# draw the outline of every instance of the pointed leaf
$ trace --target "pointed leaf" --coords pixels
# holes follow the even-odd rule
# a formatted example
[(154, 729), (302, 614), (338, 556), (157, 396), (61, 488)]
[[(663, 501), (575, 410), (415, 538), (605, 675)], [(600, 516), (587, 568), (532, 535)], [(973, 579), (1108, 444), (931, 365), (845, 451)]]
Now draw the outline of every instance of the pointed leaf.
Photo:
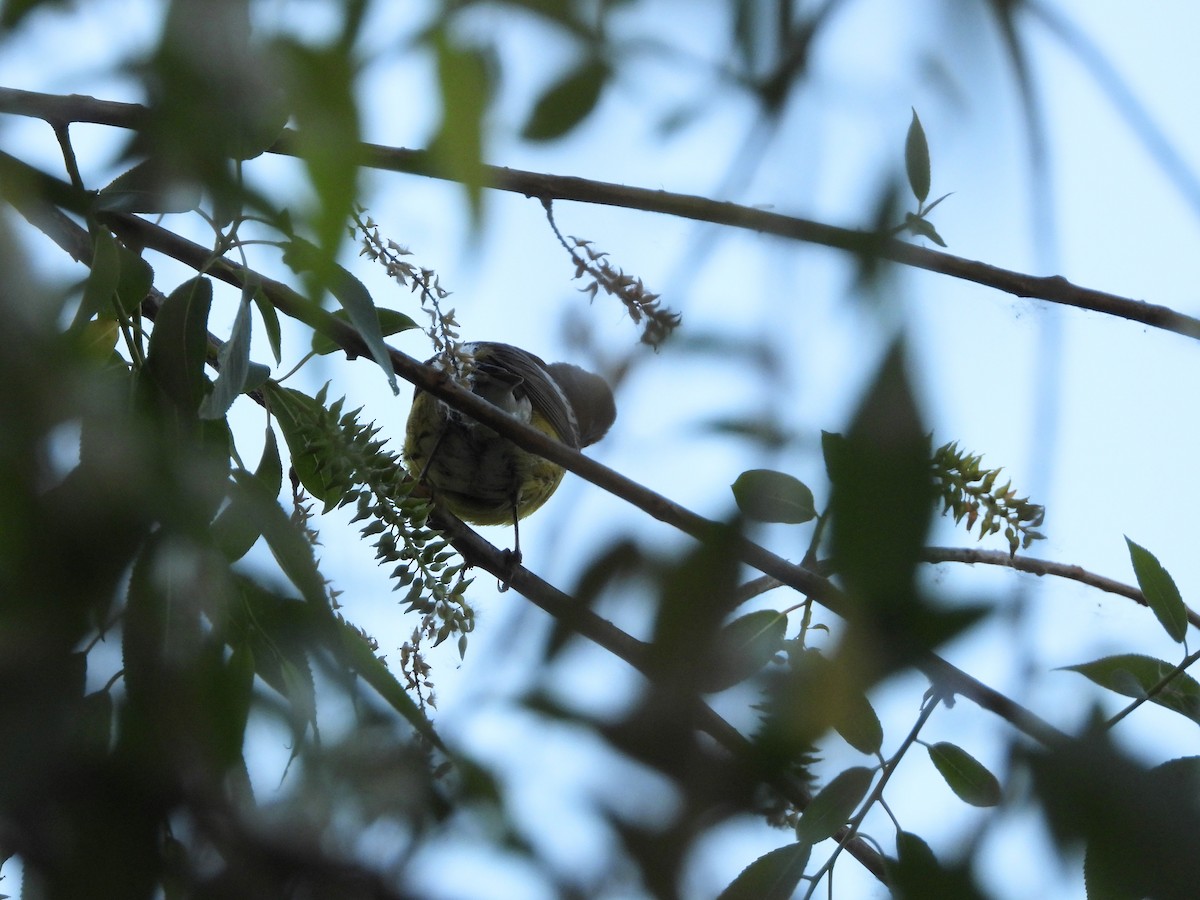
[(811, 853), (811, 843), (797, 842), (771, 851), (750, 864), (719, 896), (717, 900), (787, 900), (792, 897), (803, 875)]
[(723, 690), (748, 678), (763, 668), (782, 647), (787, 625), (787, 617), (774, 610), (759, 610), (743, 616), (725, 625), (716, 636), (712, 665), (701, 671), (700, 688), (702, 692), (715, 692)]
[(854, 690), (847, 685), (839, 695), (839, 703), (833, 713), (832, 725), (839, 735), (849, 744), (861, 753), (870, 754), (878, 753), (882, 745), (883, 733), (880, 721), (865, 693)]
[(985, 900), (986, 896), (974, 883), (968, 870), (961, 862), (951, 869), (943, 867), (923, 839), (913, 833), (900, 831), (896, 839), (898, 859), (888, 860), (887, 871), (895, 900), (926, 900), (930, 898), (953, 898), (957, 900)]
[(748, 518), (764, 522), (796, 524), (811, 521), (816, 515), (812, 491), (802, 482), (787, 473), (764, 469), (754, 469), (742, 473), (733, 484), (732, 488), (738, 507)]
[(324, 410), (318, 401), (294, 389), (284, 388), (272, 381), (263, 387), (271, 412), (280, 426), (289, 449), (292, 466), (305, 489), (328, 510), (341, 499), (344, 486), (330, 477), (330, 467), (325, 465), (321, 449), (314, 445), (314, 427), (323, 420)]
[(278, 502), (255, 477), (243, 471), (238, 471), (232, 476), (240, 489), (246, 511), (266, 541), (280, 567), (305, 600), (319, 609), (328, 609), (329, 602), (325, 587), (325, 580), (318, 569), (312, 546), (297, 525), (291, 521)]
[(870, 789), (875, 774), (873, 769), (866, 767), (852, 767), (838, 774), (815, 796), (804, 811), (796, 826), (796, 834), (799, 841), (813, 844), (832, 836), (845, 825)]
[(609, 73), (608, 67), (600, 60), (590, 60), (569, 73), (546, 92), (538, 101), (523, 129), (521, 136), (528, 140), (541, 141), (551, 140), (562, 136), (577, 126), (595, 108)]
[(121, 261), (118, 242), (107, 230), (97, 229), (93, 235), (93, 251), (87, 278), (84, 283), (83, 296), (75, 319), (77, 323), (87, 321), (98, 315), (111, 317), (113, 313), (112, 299), (118, 287), (120, 276)]
[(466, 188), (473, 226), (478, 227), (482, 219), (482, 190), (485, 176), (484, 155), (484, 120), (490, 100), (491, 88), (488, 65), (480, 53), (457, 46), (447, 35), (445, 29), (438, 28), (433, 34), (443, 118), (430, 144), (430, 153), (439, 170)]
[[(384, 338), (405, 331), (417, 328), (417, 324), (412, 318), (405, 314), (388, 308), (376, 307), (380, 331)], [(311, 343), (312, 351), (320, 355), (326, 355), (343, 349), (329, 337), (319, 332), (314, 332)], [(348, 311), (344, 309), (334, 311), (332, 315), (337, 318), (347, 322), (351, 321)]]
[(370, 351), (373, 359), (383, 370), (395, 395), (400, 392), (388, 350), (383, 340), (380, 315), (369, 292), (363, 283), (342, 266), (322, 261), (317, 247), (300, 238), (295, 238), (285, 247), (284, 260), (296, 272), (312, 271), (323, 277), (329, 290), (339, 302)]
[(905, 144), (905, 158), (907, 177), (914, 196), (922, 204), (929, 194), (931, 179), (931, 166), (928, 145), (924, 131), (914, 108)]
[(281, 363), (281, 328), (277, 312), (261, 288), (256, 287), (252, 296), (262, 318), (267, 336), (276, 364)]
[[(1142, 698), (1176, 667), (1169, 663), (1152, 657), (1136, 654), (1122, 654), (1063, 668), (1082, 674), (1099, 685), (1120, 694), (1134, 698)], [(1166, 686), (1151, 697), (1149, 701), (1181, 714), (1200, 725), (1200, 683), (1186, 672), (1178, 672)]]
[(1185, 606), (1179, 591), (1171, 576), (1152, 553), (1126, 537), (1126, 542), (1138, 584), (1148, 605), (1170, 637), (1177, 642), (1182, 642), (1186, 634), (1188, 624)]
[(169, 295), (157, 313), (147, 352), (146, 371), (172, 403), (183, 412), (193, 414), (198, 410), (206, 389), (204, 370), (207, 352), (207, 321), (212, 295), (211, 281), (203, 277), (196, 277), (185, 282)]
[(211, 391), (201, 403), (199, 414), (201, 418), (212, 419), (222, 418), (235, 400), (244, 390), (250, 367), (251, 320), (250, 313), (250, 293), (244, 290), (235, 318), (229, 340), (224, 343), (218, 353), (218, 376)]
[[(242, 495), (243, 490), (236, 481), (230, 484), (230, 501), (213, 522), (210, 532), (214, 544), (230, 562), (240, 559), (248, 552), (261, 535), (255, 517), (248, 512)], [(262, 456), (254, 477), (271, 496), (278, 496), (281, 487), (282, 469), (277, 443), (273, 429), (267, 427), (266, 440)]]
[(931, 760), (948, 785), (960, 799), (969, 804), (981, 807), (997, 806), (1002, 796), (999, 781), (980, 763), (956, 745), (946, 742), (940, 742), (927, 747)]

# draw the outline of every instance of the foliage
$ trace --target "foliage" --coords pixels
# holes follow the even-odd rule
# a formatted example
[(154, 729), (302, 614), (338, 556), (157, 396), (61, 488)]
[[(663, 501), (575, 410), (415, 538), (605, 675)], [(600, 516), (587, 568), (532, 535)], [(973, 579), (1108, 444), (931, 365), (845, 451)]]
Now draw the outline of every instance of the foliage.
[[(576, 140), (649, 46), (677, 65), (670, 48), (622, 38), (622, 16), (654, 3), (458, 3), (439, 8), (395, 46), (427, 60), (438, 115), (425, 151), (365, 146), (370, 24), (382, 3), (326, 3), (333, 27), (318, 40), (258, 19), (250, 0), (164, 2), (162, 34), (133, 73), (148, 101), (143, 106), (0, 89), (0, 111), (45, 120), (63, 155), (53, 173), (0, 132), (0, 555), (0, 849), (21, 861), (27, 897), (413, 896), (419, 855), (470, 835), (522, 860), (565, 895), (678, 895), (701, 842), (724, 826), (749, 821), (778, 828), (781, 847), (738, 863), (722, 898), (815, 896), (851, 865), (902, 897), (988, 897), (974, 864), (979, 842), (937, 853), (912, 830), (892, 779), (922, 767), (940, 776), (940, 799), (980, 810), (1036, 808), (1065, 854), (1084, 846), (1089, 897), (1187, 896), (1197, 879), (1195, 757), (1147, 767), (1113, 744), (1113, 726), (1148, 709), (1200, 723), (1200, 695), (1185, 637), (1196, 619), (1166, 568), (1149, 549), (1126, 539), (1138, 597), (1182, 656), (1175, 662), (1131, 651), (1065, 666), (1127, 705), (1068, 734), (938, 655), (1003, 605), (940, 596), (921, 575), (929, 530), (939, 510), (980, 540), (1002, 533), (1010, 562), (1040, 538), (1045, 511), (953, 440), (934, 450), (904, 327), (896, 327), (845, 423), (821, 434), (824, 484), (760, 465), (729, 480), (737, 513), (707, 520), (491, 409), (443, 373), (397, 351), (387, 340), (423, 331), (434, 353), (458, 359), (461, 327), (439, 274), (367, 215), (365, 166), (451, 180), (463, 189), (473, 242), (488, 228), (491, 189), (523, 192), (545, 209), (545, 241), (561, 248), (596, 321), (614, 304), (665, 363), (688, 327), (682, 315), (590, 241), (560, 232), (553, 201), (568, 198), (680, 215), (815, 243), (860, 265), (864, 292), (884, 284), (886, 260), (989, 283), (995, 270), (900, 240), (901, 235), (947, 246), (933, 223), (931, 142), (915, 110), (896, 152), (918, 208), (901, 216), (889, 187), (877, 222), (857, 232), (725, 202), (489, 167), (486, 161), (507, 72), (487, 15), (512, 15), (573, 49), (568, 66), (544, 79), (516, 136), (539, 147)], [(613, 849), (602, 876), (566, 872), (537, 846), (501, 768), (436, 729), (433, 648), (452, 639), (461, 659), (476, 625), (477, 568), (553, 615), (556, 631), (538, 658), (550, 669), (581, 636), (640, 672), (640, 687), (603, 716), (536, 683), (520, 689), (526, 754), (560, 724), (656, 783), (645, 820), (618, 810), (636, 789), (595, 801)], [(285, 383), (319, 356), (338, 378), (359, 359), (397, 396), (403, 379), (696, 540), (674, 553), (629, 534), (592, 547), (572, 598), (447, 514), (404, 466), (365, 407)], [(839, 4), (726, 2), (729, 59), (710, 74), (778, 127)], [(346, 618), (318, 533), (355, 527), (399, 593), (397, 637), (377, 638)], [(1002, 722), (1004, 740), (969, 748), (931, 735), (935, 715), (961, 702)], [(97, 177), (73, 126), (85, 122), (131, 131), (118, 172)], [(24, 235), (43, 233), (88, 273), (65, 289), (25, 256)], [(246, 163), (262, 155), (298, 157), (301, 190), (282, 202)], [(2, 6), (0, 41), (17, 43), (59, 4), (27, 0)], [(912, 693), (915, 673), (930, 683), (903, 727), (877, 713), (881, 685)], [(612, 598), (636, 598), (647, 633), (639, 640), (606, 618)], [(408, 311), (381, 306), (374, 268), (407, 292)], [(756, 543), (778, 536), (802, 561), (793, 564)], [(1013, 4), (994, 4), (1000, 34), (1011, 41)], [(758, 594), (784, 585), (790, 600), (767, 606)], [(383, 641), (399, 642), (399, 666), (389, 667)], [(275, 749), (266, 777), (254, 753)], [(344, 263), (348, 239), (366, 262)], [(742, 583), (748, 566), (771, 578)], [(632, 371), (632, 352), (610, 374)]]

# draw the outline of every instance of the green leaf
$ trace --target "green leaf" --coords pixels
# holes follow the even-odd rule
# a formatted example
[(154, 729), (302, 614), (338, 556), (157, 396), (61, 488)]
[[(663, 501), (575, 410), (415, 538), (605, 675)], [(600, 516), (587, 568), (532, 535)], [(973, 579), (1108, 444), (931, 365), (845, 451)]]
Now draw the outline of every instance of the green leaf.
[(743, 472), (731, 486), (739, 509), (748, 517), (757, 521), (796, 524), (812, 520), (816, 515), (812, 492), (806, 485), (794, 477), (785, 473), (764, 469), (756, 469)]
[(93, 253), (88, 275), (84, 283), (84, 288), (80, 306), (75, 318), (75, 323), (83, 323), (98, 315), (111, 318), (113, 310), (112, 300), (119, 284), (121, 263), (118, 242), (107, 230), (97, 229), (93, 235)]
[[(254, 517), (246, 510), (242, 489), (236, 481), (230, 484), (230, 501), (213, 522), (210, 532), (214, 544), (230, 562), (243, 558), (262, 534)], [(278, 496), (282, 479), (282, 466), (274, 431), (268, 425), (262, 456), (254, 477), (271, 496)]]
[(147, 352), (146, 371), (177, 409), (193, 415), (198, 411), (206, 389), (204, 370), (207, 353), (207, 321), (212, 295), (211, 281), (203, 277), (195, 277), (182, 284), (166, 298), (156, 317)]
[(846, 685), (839, 693), (838, 705), (833, 710), (832, 724), (837, 733), (849, 744), (861, 753), (868, 754), (878, 753), (882, 745), (883, 733), (880, 721), (865, 693), (853, 689)]
[(120, 259), (120, 276), (116, 290), (116, 298), (122, 312), (128, 315), (137, 311), (149, 294), (153, 286), (154, 273), (152, 267), (140, 256), (123, 245), (118, 245), (118, 252)]
[(262, 318), (269, 342), (276, 364), (280, 363), (282, 358), (281, 351), (281, 329), (278, 314), (274, 307), (260, 287), (256, 286), (252, 296)]
[(796, 836), (802, 842), (813, 844), (832, 836), (845, 825), (869, 791), (875, 774), (871, 767), (852, 767), (838, 774), (815, 796), (806, 808), (796, 826)]
[(1171, 576), (1152, 553), (1125, 536), (1135, 575), (1146, 602), (1170, 637), (1177, 642), (1183, 642), (1188, 624), (1185, 606), (1179, 591)]
[[(383, 338), (419, 327), (415, 321), (407, 315), (398, 311), (382, 307), (374, 307), (378, 317), (379, 328)], [(314, 331), (311, 344), (312, 351), (320, 355), (327, 355), (341, 350), (341, 347), (325, 334)], [(333, 317), (349, 323), (350, 317), (346, 309), (333, 311)]]
[(274, 496), (253, 476), (243, 471), (233, 472), (234, 479), (240, 490), (245, 510), (266, 541), (281, 569), (308, 603), (319, 609), (328, 609), (329, 603), (325, 587), (325, 580), (318, 569), (312, 546), (297, 525), (291, 521)]
[(948, 785), (959, 798), (972, 806), (987, 807), (998, 805), (1002, 796), (999, 781), (980, 763), (956, 745), (946, 742), (939, 742), (927, 747), (931, 760)]
[(914, 195), (919, 203), (923, 203), (929, 193), (931, 182), (931, 166), (928, 145), (924, 131), (914, 108), (906, 139), (905, 150), (905, 161), (908, 180)]
[(916, 216), (911, 213), (906, 214), (905, 226), (913, 235), (925, 237), (941, 247), (947, 247), (946, 243), (938, 233), (932, 223), (925, 218)]
[(269, 403), (270, 409), (280, 426), (289, 449), (292, 466), (305, 489), (328, 510), (340, 500), (345, 486), (332, 478), (321, 448), (314, 442), (315, 430), (324, 419), (324, 409), (318, 401), (294, 389), (284, 388), (273, 382), (268, 382), (264, 387), (264, 393)]
[[(1169, 663), (1152, 657), (1136, 654), (1122, 654), (1063, 668), (1078, 672), (1097, 684), (1122, 695), (1134, 698), (1142, 698), (1176, 667)], [(1164, 688), (1150, 698), (1151, 702), (1173, 711), (1200, 724), (1200, 683), (1186, 672), (1178, 672)]]
[(482, 55), (476, 51), (454, 45), (442, 28), (432, 33), (437, 63), (438, 86), (441, 96), (442, 120), (430, 144), (429, 151), (438, 169), (450, 179), (462, 184), (466, 190), (474, 228), (478, 228), (482, 220), (482, 190), (485, 180), (484, 149), (484, 123), (491, 92), (488, 68)]
[(593, 59), (585, 62), (569, 73), (545, 92), (538, 101), (522, 131), (522, 138), (535, 141), (547, 141), (561, 137), (573, 129), (589, 115), (596, 105), (609, 74), (608, 66), (601, 61)]
[(927, 602), (919, 591), (916, 576), (935, 501), (928, 435), (907, 375), (903, 343), (897, 339), (889, 351), (855, 413), (846, 437), (823, 436), (823, 444), (832, 481), (830, 535), (833, 560), (851, 595), (846, 641), (856, 665), (863, 666), (867, 683), (906, 666), (933, 647), (964, 629), (977, 618), (977, 610), (940, 609)]
[(782, 647), (787, 625), (787, 616), (773, 610), (758, 610), (736, 619), (723, 627), (716, 636), (712, 664), (701, 672), (700, 690), (706, 693), (720, 691), (739, 683), (762, 669)]
[(200, 205), (202, 195), (196, 186), (170, 177), (161, 160), (156, 158), (140, 162), (116, 177), (113, 181), (99, 191), (95, 204), (98, 210), (127, 213), (176, 214), (190, 212)]
[(310, 243), (300, 238), (295, 238), (286, 245), (284, 252), (284, 260), (295, 272), (312, 271), (322, 276), (328, 289), (339, 302), (371, 352), (372, 357), (383, 370), (394, 393), (398, 395), (399, 388), (388, 350), (384, 342), (381, 327), (381, 317), (368, 290), (363, 283), (342, 266), (333, 263), (323, 266), (319, 250)]
[(405, 687), (377, 656), (362, 634), (352, 626), (340, 620), (329, 619), (328, 623), (335, 628), (340, 639), (338, 647), (344, 658), (360, 677), (374, 688), (385, 702), (406, 719), (433, 746), (446, 753), (446, 748), (428, 718), (419, 706), (413, 701)]
[(210, 419), (222, 418), (245, 388), (250, 366), (251, 321), (249, 292), (243, 291), (229, 339), (218, 352), (218, 376), (211, 391), (201, 403), (199, 414), (201, 418)]
[(803, 841), (772, 850), (752, 863), (719, 895), (718, 900), (787, 900), (792, 897), (803, 875), (811, 853), (812, 845)]
[(887, 861), (888, 880), (896, 900), (927, 900), (931, 898), (953, 898), (957, 900), (985, 900), (986, 896), (974, 883), (967, 868), (961, 863), (951, 868), (946, 868), (941, 865), (923, 839), (913, 833), (902, 831), (896, 835), (898, 859)]
[(351, 58), (350, 48), (334, 41), (317, 48), (294, 42), (279, 42), (281, 58), (287, 61), (289, 100), (297, 124), (296, 145), (300, 157), (304, 162), (319, 205), (311, 221), (320, 249), (320, 264), (315, 268), (319, 277), (326, 275), (346, 234), (345, 226), (357, 197), (360, 155), (360, 126), (355, 89), (357, 63)]

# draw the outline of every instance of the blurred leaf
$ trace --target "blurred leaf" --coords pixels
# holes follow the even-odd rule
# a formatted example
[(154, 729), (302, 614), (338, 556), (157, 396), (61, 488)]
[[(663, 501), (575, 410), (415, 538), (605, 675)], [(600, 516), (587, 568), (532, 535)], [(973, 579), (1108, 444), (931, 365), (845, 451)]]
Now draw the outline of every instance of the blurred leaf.
[(243, 291), (229, 339), (223, 344), (218, 352), (218, 376), (210, 392), (201, 403), (199, 414), (201, 418), (212, 419), (222, 418), (245, 388), (250, 366), (251, 319), (250, 314), (250, 295), (248, 291)]
[(446, 748), (422, 709), (416, 705), (405, 688), (372, 649), (362, 634), (345, 622), (331, 619), (330, 623), (338, 632), (340, 649), (344, 657), (358, 675), (378, 692), (381, 698), (412, 725), (415, 730), (429, 741), (432, 746), (446, 752)]
[(745, 438), (755, 442), (767, 449), (778, 450), (795, 440), (795, 435), (784, 429), (779, 424), (760, 417), (715, 417), (697, 424), (699, 431)]
[(785, 758), (803, 752), (832, 727), (860, 753), (875, 754), (882, 743), (883, 735), (881, 725), (863, 690), (864, 674), (852, 661), (844, 658), (832, 663), (821, 651), (813, 648), (798, 649), (793, 647), (788, 649), (791, 665), (784, 673), (766, 679), (766, 701), (762, 704), (764, 718), (757, 741), (768, 756)]
[(907, 213), (905, 217), (905, 227), (913, 234), (917, 236), (922, 236), (932, 241), (939, 246), (946, 247), (946, 243), (938, 233), (932, 223), (925, 218), (916, 216), (911, 213)]
[(961, 800), (974, 806), (987, 807), (998, 805), (1001, 798), (1000, 784), (992, 773), (965, 751), (952, 743), (940, 742), (927, 747), (931, 760), (948, 785)]
[(1138, 584), (1148, 605), (1170, 637), (1177, 642), (1182, 642), (1186, 635), (1188, 624), (1186, 609), (1177, 586), (1170, 575), (1151, 552), (1126, 537), (1126, 542)]
[[(386, 337), (419, 327), (415, 321), (405, 314), (398, 311), (382, 307), (374, 307), (378, 317), (379, 328), (382, 336)], [(311, 343), (312, 351), (320, 355), (326, 355), (343, 349), (327, 336), (319, 332), (314, 332)], [(334, 317), (350, 324), (351, 318), (346, 308), (332, 312)]]
[(182, 185), (172, 179), (162, 160), (156, 158), (141, 161), (116, 177), (113, 181), (99, 191), (95, 203), (98, 210), (114, 212), (149, 214), (170, 214), (185, 213), (197, 208), (201, 201), (201, 192), (194, 184)]
[(915, 576), (934, 506), (935, 495), (931, 471), (929, 441), (907, 375), (902, 342), (894, 342), (858, 407), (845, 438), (827, 433), (821, 438), (832, 483), (830, 504), (832, 559), (851, 596), (851, 613), (845, 644), (867, 684), (911, 662), (970, 623), (973, 618), (954, 610), (942, 611), (926, 603), (917, 591)]
[(764, 522), (796, 524), (809, 521), (816, 516), (812, 491), (807, 486), (794, 477), (785, 473), (764, 469), (744, 471), (733, 483), (732, 488), (738, 507), (748, 518)]
[(1029, 748), (1024, 751), (1035, 791), (1055, 841), (1062, 848), (1075, 850), (1080, 839), (1086, 841), (1090, 889), (1099, 874), (1104, 897), (1152, 897), (1158, 900), (1191, 900), (1200, 881), (1200, 855), (1197, 838), (1200, 830), (1200, 770), (1195, 761), (1175, 760), (1150, 771), (1114, 747), (1106, 731), (1090, 731), (1083, 736), (1048, 749)]
[(814, 844), (832, 836), (844, 826), (867, 794), (874, 779), (875, 771), (867, 767), (852, 767), (841, 772), (816, 794), (804, 810), (796, 826), (796, 837), (803, 843)]
[(120, 260), (120, 276), (116, 291), (117, 300), (122, 312), (130, 316), (138, 310), (153, 288), (154, 273), (152, 267), (140, 256), (122, 244), (117, 247)]
[(300, 238), (295, 238), (284, 247), (284, 262), (296, 272), (311, 271), (323, 276), (323, 283), (339, 302), (370, 351), (373, 358), (385, 373), (394, 395), (400, 392), (388, 349), (384, 343), (381, 322), (382, 317), (365, 285), (342, 266), (333, 263), (323, 266), (320, 251), (310, 243)]
[(93, 233), (93, 254), (78, 311), (75, 318), (76, 324), (86, 322), (97, 316), (113, 318), (113, 299), (119, 283), (121, 262), (117, 240), (106, 230), (97, 228)]
[(961, 866), (946, 869), (940, 864), (924, 840), (916, 834), (900, 830), (896, 838), (898, 858), (887, 862), (888, 878), (895, 900), (927, 900), (931, 898), (953, 898), (957, 900), (986, 900), (987, 895), (980, 891), (971, 877), (968, 869)]
[(311, 220), (319, 251), (310, 265), (321, 284), (330, 279), (339, 246), (346, 237), (346, 225), (358, 195), (359, 164), (361, 159), (359, 112), (354, 89), (358, 64), (350, 57), (350, 47), (337, 43), (317, 48), (293, 42), (279, 43), (280, 54), (287, 64), (289, 100), (297, 126), (296, 143), (300, 157), (304, 162), (318, 202), (316, 211)]
[(610, 73), (606, 63), (592, 58), (570, 72), (545, 92), (538, 101), (522, 131), (522, 137), (527, 140), (546, 141), (561, 137), (579, 125), (594, 109)]
[(787, 616), (774, 610), (759, 610), (740, 617), (724, 626), (716, 636), (711, 664), (701, 672), (700, 691), (707, 693), (713, 693), (724, 690), (747, 679), (763, 668), (782, 647), (787, 625)]
[(931, 166), (928, 145), (924, 131), (914, 108), (906, 139), (905, 150), (906, 171), (910, 187), (919, 203), (923, 203), (929, 194), (931, 179)]
[(84, 323), (80, 332), (80, 340), (79, 347), (89, 359), (102, 363), (110, 359), (115, 350), (120, 331), (117, 322), (111, 318), (102, 318)]
[(157, 313), (148, 348), (145, 370), (175, 407), (186, 414), (195, 415), (199, 408), (206, 389), (204, 370), (207, 354), (207, 321), (212, 295), (211, 281), (203, 277), (195, 277), (185, 282), (168, 296)]
[[(1097, 684), (1115, 692), (1133, 698), (1142, 698), (1177, 667), (1167, 662), (1140, 654), (1122, 654), (1063, 668), (1078, 672)], [(1150, 701), (1182, 715), (1200, 725), (1200, 683), (1186, 672), (1178, 672), (1166, 686), (1152, 697)]]
[[(244, 507), (245, 502), (242, 497), (242, 489), (236, 481), (230, 484), (230, 501), (213, 522), (210, 532), (214, 544), (230, 562), (243, 558), (262, 534), (255, 519)], [(255, 477), (270, 496), (278, 496), (281, 487), (282, 469), (277, 443), (273, 429), (268, 426), (263, 451)]]
[(67, 0), (5, 0), (0, 5), (0, 28), (11, 29), (20, 24), (27, 15), (39, 7), (55, 7), (60, 9), (68, 5)]
[(318, 570), (313, 548), (297, 524), (291, 521), (274, 496), (253, 476), (243, 471), (234, 471), (233, 478), (240, 491), (245, 511), (261, 534), (284, 573), (308, 603), (321, 610), (328, 610), (329, 604), (324, 578)]
[(713, 526), (697, 548), (686, 554), (663, 576), (661, 601), (647, 658), (648, 665), (666, 680), (688, 691), (698, 690), (708, 668), (708, 662), (720, 623), (732, 608), (740, 562), (737, 550), (742, 537), (736, 525), (720, 523)]
[(482, 190), (485, 179), (484, 154), (484, 120), (490, 100), (491, 87), (487, 64), (479, 52), (454, 45), (442, 28), (433, 33), (442, 111), (442, 119), (430, 144), (430, 153), (439, 169), (450, 179), (461, 183), (467, 192), (473, 227), (478, 228), (482, 222)]
[(752, 863), (719, 895), (718, 900), (787, 900), (792, 897), (803, 875), (811, 853), (811, 843), (797, 842), (772, 850)]

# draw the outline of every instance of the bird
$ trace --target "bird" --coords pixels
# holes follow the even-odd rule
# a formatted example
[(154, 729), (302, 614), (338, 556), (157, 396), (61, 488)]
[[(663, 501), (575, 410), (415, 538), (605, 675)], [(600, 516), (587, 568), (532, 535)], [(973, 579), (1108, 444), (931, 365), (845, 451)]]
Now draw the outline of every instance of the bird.
[[(539, 509), (557, 489), (564, 475), (564, 468), (522, 448), (425, 391), (416, 388), (406, 426), (403, 456), (409, 475), (432, 489), (435, 499), (464, 521), (478, 525), (512, 524), (517, 530), (519, 520)], [(454, 355), (441, 354), (426, 362), (447, 371), (459, 369), (458, 380), (466, 388), (508, 414), (575, 450), (600, 441), (615, 421), (616, 409), (611, 388), (601, 376), (564, 361), (548, 364), (534, 354), (507, 343), (482, 341), (463, 343)], [(520, 562), (519, 529), (515, 532), (513, 556)]]

